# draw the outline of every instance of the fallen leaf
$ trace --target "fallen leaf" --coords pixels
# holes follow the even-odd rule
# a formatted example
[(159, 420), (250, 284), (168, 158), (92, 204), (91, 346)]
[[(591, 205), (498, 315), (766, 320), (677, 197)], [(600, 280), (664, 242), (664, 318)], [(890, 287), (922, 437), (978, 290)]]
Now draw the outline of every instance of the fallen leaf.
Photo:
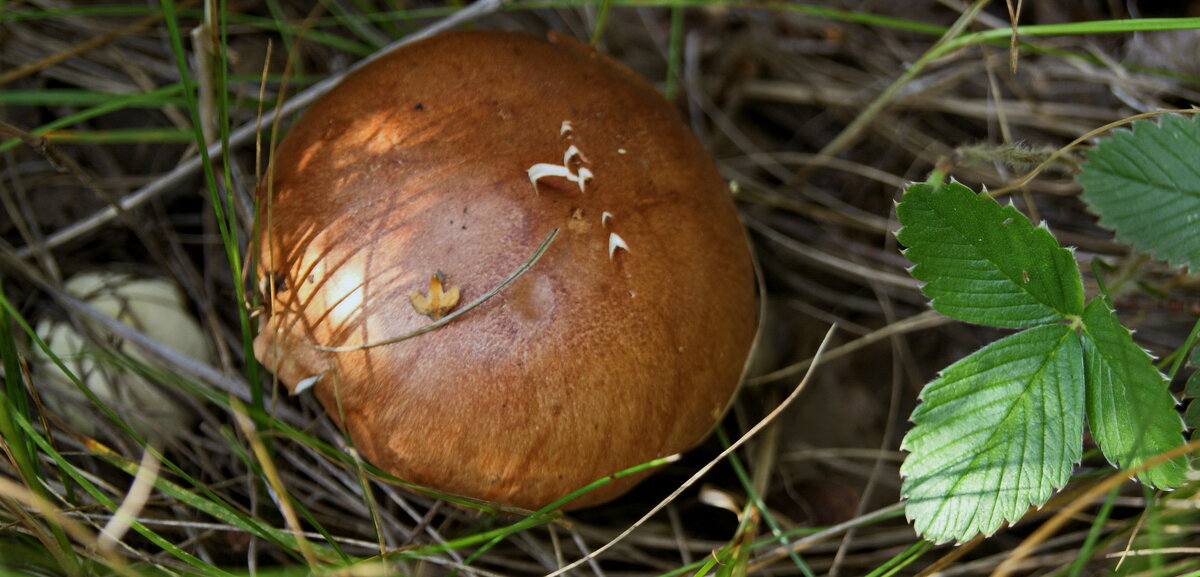
[(415, 310), (419, 313), (427, 316), (436, 321), (440, 319), (457, 305), (460, 299), (460, 292), (457, 287), (443, 288), (444, 279), (441, 271), (431, 276), (427, 295), (423, 295), (416, 289), (410, 295), (410, 300)]

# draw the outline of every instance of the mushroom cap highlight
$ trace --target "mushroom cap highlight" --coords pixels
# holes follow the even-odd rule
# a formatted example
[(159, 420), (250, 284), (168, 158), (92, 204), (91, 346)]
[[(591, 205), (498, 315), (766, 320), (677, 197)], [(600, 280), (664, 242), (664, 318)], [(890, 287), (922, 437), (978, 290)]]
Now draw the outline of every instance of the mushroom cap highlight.
[[(619, 63), (577, 41), (551, 34), (548, 39), (523, 34), (473, 31), (442, 34), (407, 45), (354, 72), (312, 106), (281, 142), (272, 159), (272, 177), (259, 188), (259, 276), (269, 295), (254, 353), (292, 391), (309, 386), (366, 460), (402, 478), (441, 491), (535, 510), (597, 479), (653, 459), (689, 449), (709, 432), (731, 403), (755, 330), (755, 293), (748, 246), (728, 190), (706, 150), (654, 88)], [(436, 330), (400, 342), (341, 352), (316, 349), (374, 344), (415, 330), (488, 292), (519, 268), (554, 229), (560, 232), (540, 260), (495, 296)], [(568, 503), (578, 509), (616, 498), (644, 476), (640, 474), (615, 480)]]

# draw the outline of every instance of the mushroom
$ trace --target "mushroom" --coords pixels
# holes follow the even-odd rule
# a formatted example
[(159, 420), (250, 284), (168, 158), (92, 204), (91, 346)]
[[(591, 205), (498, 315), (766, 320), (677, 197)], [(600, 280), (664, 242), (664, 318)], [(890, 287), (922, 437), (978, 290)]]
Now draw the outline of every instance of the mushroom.
[[(197, 416), (191, 407), (162, 385), (130, 367), (148, 364), (147, 357), (134, 345), (124, 342), (109, 342), (107, 348), (88, 338), (89, 330), (82, 331), (66, 320), (47, 318), (39, 321), (36, 332), (54, 355), (75, 377), (134, 431), (147, 440), (166, 442), (175, 439), (195, 425)], [(204, 363), (211, 363), (212, 353), (203, 330), (188, 310), (180, 288), (167, 278), (140, 277), (113, 271), (101, 270), (80, 273), (69, 279), (63, 286), (66, 293), (82, 300), (103, 314), (140, 331), (153, 340)], [(87, 397), (63, 371), (38, 347), (32, 356), (47, 405), (79, 432), (91, 436), (97, 433), (97, 412)]]
[[(476, 31), (443, 34), (408, 45), (358, 70), (311, 107), (278, 146), (272, 161), (273, 177), (259, 189), (259, 276), (267, 294), (267, 312), (254, 346), (256, 355), (292, 393), (310, 388), (368, 461), (402, 478), (439, 491), (532, 509), (542, 507), (595, 480), (639, 464), (686, 450), (706, 436), (731, 403), (755, 330), (755, 298), (748, 246), (730, 195), (711, 158), (671, 107), (651, 86), (611, 58), (567, 37)], [(620, 478), (569, 502), (566, 509), (594, 505), (621, 495), (645, 474)], [(527, 265), (545, 237), (558, 234), (538, 261), (476, 308), (446, 319)], [(446, 324), (412, 339), (394, 340), (440, 319)]]

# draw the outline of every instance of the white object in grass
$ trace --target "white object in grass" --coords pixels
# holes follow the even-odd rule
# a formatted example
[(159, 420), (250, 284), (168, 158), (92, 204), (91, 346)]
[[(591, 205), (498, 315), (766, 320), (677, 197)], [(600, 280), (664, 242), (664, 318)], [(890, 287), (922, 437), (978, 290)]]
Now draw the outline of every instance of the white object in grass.
[[(192, 428), (198, 417), (170, 386), (171, 373), (156, 367), (132, 344), (116, 341), (101, 329), (85, 330), (104, 344), (97, 344), (68, 321), (45, 319), (38, 324), (37, 333), (53, 353), (74, 376), (136, 433), (150, 440), (166, 440)], [(201, 327), (188, 311), (178, 286), (163, 278), (138, 278), (122, 273), (99, 271), (78, 274), (64, 285), (65, 291), (106, 315), (142, 332), (152, 340), (204, 363), (211, 363), (211, 352)], [(35, 381), (48, 407), (81, 433), (95, 436), (97, 419), (106, 418), (63, 370), (56, 366), (44, 352), (37, 348), (34, 357), (39, 363)]]

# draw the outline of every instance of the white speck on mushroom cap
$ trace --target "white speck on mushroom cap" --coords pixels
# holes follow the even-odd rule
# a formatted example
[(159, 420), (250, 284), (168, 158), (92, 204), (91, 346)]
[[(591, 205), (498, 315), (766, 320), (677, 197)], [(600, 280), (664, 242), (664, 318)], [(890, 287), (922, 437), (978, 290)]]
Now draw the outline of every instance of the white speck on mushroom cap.
[(605, 210), (602, 214), (602, 225), (607, 226), (609, 220), (614, 216), (609, 212)]
[(585, 168), (581, 168), (577, 174), (571, 172), (569, 168), (565, 166), (543, 163), (539, 163), (529, 168), (527, 172), (536, 194), (537, 190), (537, 182), (542, 178), (550, 176), (560, 176), (572, 182), (578, 183), (581, 192), (585, 192), (585, 183), (593, 177), (592, 172)]
[(309, 389), (324, 377), (324, 373), (308, 377), (298, 382), (290, 394), (294, 395), (298, 395)]
[(537, 191), (537, 181), (544, 177), (551, 176), (560, 176), (570, 180), (575, 178), (568, 168), (563, 166), (546, 163), (540, 163), (534, 165), (528, 169), (527, 173), (534, 188), (535, 194)]
[(581, 193), (586, 192), (585, 188), (586, 182), (593, 178), (593, 173), (586, 167), (579, 167), (578, 171), (573, 171), (570, 167), (573, 159), (577, 158), (580, 163), (587, 162), (586, 156), (574, 145), (570, 145), (565, 151), (562, 165), (557, 165), (546, 163), (538, 163), (529, 168), (527, 172), (536, 195), (537, 191), (537, 182), (542, 178), (550, 176), (560, 176), (572, 182), (576, 182), (579, 186)]
[(564, 120), (560, 128), (560, 136), (563, 136), (571, 132), (573, 128), (569, 120)]
[(616, 233), (610, 233), (608, 249), (610, 260), (613, 259), (615, 252), (618, 248), (623, 249), (629, 252), (629, 248), (625, 241)]
[(584, 186), (586, 182), (592, 179), (593, 173), (588, 169), (584, 167), (581, 167), (578, 172), (577, 176), (580, 187), (581, 192), (584, 192)]
[(563, 165), (570, 167), (572, 158), (578, 157), (581, 162), (586, 162), (586, 158), (578, 148), (576, 145), (570, 145), (565, 152), (564, 155)]

